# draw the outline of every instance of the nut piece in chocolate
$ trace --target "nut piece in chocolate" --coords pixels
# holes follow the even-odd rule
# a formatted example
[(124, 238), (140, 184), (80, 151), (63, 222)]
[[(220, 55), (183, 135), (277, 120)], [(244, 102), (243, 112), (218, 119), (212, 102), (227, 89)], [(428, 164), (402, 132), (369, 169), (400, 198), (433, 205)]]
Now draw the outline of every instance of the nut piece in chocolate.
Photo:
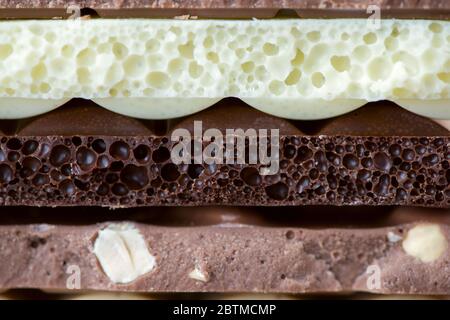
[(112, 282), (117, 283), (128, 283), (133, 281), (139, 277), (153, 270), (157, 264), (154, 256), (150, 254), (145, 241), (137, 228), (130, 224), (112, 224), (99, 232), (94, 244), (94, 252), (103, 270)]
[(438, 259), (447, 250), (448, 244), (446, 239), (438, 225), (430, 224), (422, 224), (416, 226), (408, 231), (405, 239), (402, 244), (403, 248), (407, 254), (412, 256), (420, 260), (425, 263), (429, 263)]
[(189, 274), (189, 278), (199, 281), (204, 282), (208, 282), (209, 278), (209, 274), (196, 266)]

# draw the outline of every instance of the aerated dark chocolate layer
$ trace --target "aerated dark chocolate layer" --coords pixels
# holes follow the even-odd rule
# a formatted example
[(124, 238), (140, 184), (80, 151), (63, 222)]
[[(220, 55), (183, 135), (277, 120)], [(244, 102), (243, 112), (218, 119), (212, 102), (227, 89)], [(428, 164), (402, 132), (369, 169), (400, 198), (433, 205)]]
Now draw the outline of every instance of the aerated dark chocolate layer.
[[(106, 18), (163, 17), (167, 18), (188, 15), (203, 18), (272, 18), (279, 14), (285, 14), (303, 17), (323, 17), (327, 18), (358, 17), (367, 17), (373, 13), (373, 6), (379, 7), (383, 18), (411, 18), (450, 19), (450, 3), (445, 0), (374, 0), (370, 1), (350, 0), (310, 0), (306, 1), (290, 0), (185, 0), (181, 1), (133, 0), (123, 1), (101, 0), (81, 0), (76, 2), (77, 7), (84, 9), (82, 13)], [(40, 18), (67, 17), (75, 13), (66, 0), (0, 0), (0, 18)]]
[[(155, 205), (293, 205), (316, 204), (351, 205), (412, 205), (450, 208), (450, 146), (449, 131), (430, 120), (415, 115), (387, 102), (373, 103), (351, 113), (334, 119), (319, 121), (289, 121), (273, 117), (255, 110), (234, 99), (225, 99), (214, 107), (189, 117), (168, 121), (140, 121), (109, 112), (88, 101), (74, 100), (63, 108), (32, 119), (0, 122), (0, 191), (0, 205), (64, 206), (83, 205), (121, 206), (125, 207)], [(179, 143), (170, 141), (175, 129), (186, 129), (192, 132), (195, 120), (201, 120), (203, 129), (216, 128), (223, 132), (227, 129), (279, 129), (279, 171), (272, 175), (261, 175), (261, 164), (184, 164), (174, 165), (171, 155), (172, 148)], [(209, 143), (203, 141), (203, 150)], [(248, 155), (249, 147), (247, 142), (245, 149)]]
[[(107, 216), (114, 220), (114, 213), (97, 208), (93, 210), (80, 208), (76, 225), (55, 223), (54, 217), (63, 216), (60, 208), (21, 208), (20, 213), (12, 208), (5, 208), (0, 220), (16, 215), (16, 224), (0, 224), (0, 289), (17, 288), (65, 289), (156, 292), (278, 292), (294, 293), (368, 291), (381, 293), (416, 294), (446, 294), (450, 292), (449, 274), (450, 251), (448, 245), (450, 234), (446, 212), (430, 214), (430, 210), (411, 209), (412, 217), (408, 208), (382, 209), (393, 216), (411, 216), (407, 219), (387, 219), (402, 223), (395, 226), (377, 228), (367, 226), (363, 229), (337, 229), (331, 224), (325, 229), (314, 230), (301, 228), (294, 224), (287, 227), (261, 221), (254, 225), (247, 225), (251, 219), (251, 212), (229, 212), (228, 207), (203, 209), (192, 221), (205, 226), (190, 227), (189, 217), (194, 209), (174, 215), (161, 208), (157, 219), (168, 214), (166, 226), (148, 224), (156, 222), (149, 215), (154, 208), (140, 209), (142, 217), (146, 216), (146, 223), (129, 222), (120, 224), (131, 226), (145, 242), (146, 248), (139, 248), (136, 244), (127, 250), (129, 255), (135, 254), (134, 250), (141, 250), (141, 256), (147, 249), (154, 259), (153, 268), (128, 282), (121, 284), (110, 277), (115, 274), (114, 268), (126, 268), (122, 263), (127, 256), (115, 255), (114, 265), (99, 261), (99, 257), (110, 254), (99, 249), (96, 245), (105, 229), (119, 230), (117, 222), (109, 223)], [(282, 208), (277, 208), (269, 214), (262, 214), (263, 217), (282, 218)], [(106, 243), (116, 250), (121, 250), (113, 237)], [(104, 217), (91, 224), (91, 214)], [(81, 276), (79, 282), (73, 282), (77, 274)], [(253, 218), (259, 219), (258, 208)], [(27, 220), (23, 215), (36, 216)], [(365, 216), (365, 209), (361, 208), (361, 216)]]

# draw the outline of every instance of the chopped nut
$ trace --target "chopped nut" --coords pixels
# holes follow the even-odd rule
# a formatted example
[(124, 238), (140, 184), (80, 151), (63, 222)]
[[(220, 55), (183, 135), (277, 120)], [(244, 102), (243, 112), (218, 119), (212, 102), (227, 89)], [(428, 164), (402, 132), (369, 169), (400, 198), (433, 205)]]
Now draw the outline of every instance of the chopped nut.
[(403, 239), (402, 238), (402, 237), (398, 235), (393, 232), (388, 232), (387, 237), (389, 241), (390, 242), (395, 243)]
[(407, 254), (417, 258), (426, 263), (432, 262), (438, 259), (444, 253), (448, 246), (447, 241), (439, 226), (440, 225), (428, 224), (421, 224), (423, 225), (418, 225), (409, 230), (402, 244), (403, 248)]
[(195, 280), (202, 281), (202, 282), (206, 282), (209, 280), (209, 276), (207, 273), (200, 270), (197, 267), (189, 273), (189, 277)]
[(95, 242), (93, 251), (105, 273), (114, 283), (128, 283), (133, 281), (140, 276), (149, 272), (155, 268), (156, 264), (155, 257), (149, 253), (145, 240), (136, 227), (130, 224), (112, 224), (99, 232)]

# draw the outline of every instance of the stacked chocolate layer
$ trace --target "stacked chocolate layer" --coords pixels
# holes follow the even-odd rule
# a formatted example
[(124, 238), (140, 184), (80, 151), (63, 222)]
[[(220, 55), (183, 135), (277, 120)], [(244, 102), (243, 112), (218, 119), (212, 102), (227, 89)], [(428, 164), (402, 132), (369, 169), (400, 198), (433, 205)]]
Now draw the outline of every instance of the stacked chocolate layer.
[[(20, 287), (65, 288), (73, 266), (79, 267), (82, 275), (81, 289), (166, 292), (247, 292), (320, 292), (365, 291), (385, 293), (447, 294), (450, 289), (446, 269), (450, 259), (448, 249), (436, 262), (426, 263), (405, 251), (408, 235), (421, 225), (417, 221), (426, 220), (440, 226), (442, 233), (447, 239), (450, 235), (448, 225), (450, 217), (442, 210), (379, 207), (375, 210), (367, 207), (348, 209), (305, 207), (280, 207), (276, 216), (266, 208), (213, 208), (135, 209), (112, 212), (96, 209), (82, 209), (87, 215), (80, 219), (80, 209), (63, 212), (59, 209), (10, 208), (5, 210), (6, 217), (2, 217), (0, 256), (2, 260), (0, 284), (4, 288)], [(104, 273), (92, 251), (100, 231), (111, 224), (110, 220), (132, 220), (143, 236), (157, 262), (153, 271), (127, 284), (114, 284)], [(381, 287), (367, 287), (371, 266), (380, 270)], [(351, 229), (341, 227), (352, 225)]]
[[(33, 117), (0, 121), (0, 290), (22, 288), (156, 292), (272, 292), (276, 293), (369, 292), (392, 294), (450, 294), (450, 210), (450, 131), (435, 121), (415, 114), (389, 101), (372, 102), (354, 111), (335, 118), (311, 121), (283, 119), (258, 111), (236, 98), (225, 98), (207, 109), (188, 116), (167, 120), (140, 120), (109, 111), (90, 100), (74, 98), (56, 110)], [(317, 1), (168, 1), (80, 1), (68, 11), (65, 1), (0, 1), (0, 17), (7, 19), (32, 19), (66, 18), (67, 12), (87, 14), (92, 18), (179, 18), (188, 20), (201, 18), (273, 18), (277, 16), (326, 18), (367, 17), (367, 4), (357, 1)], [(446, 1), (380, 1), (371, 10), (381, 9), (382, 17), (438, 19), (450, 19), (450, 3)], [(439, 98), (429, 100), (430, 108), (450, 108), (447, 61), (442, 70), (424, 72), (423, 86), (432, 89), (436, 74), (442, 89)], [(223, 154), (224, 162), (205, 162), (205, 149), (216, 161), (220, 156), (210, 148), (227, 129), (232, 131), (233, 146)], [(448, 55), (449, 38), (439, 36), (448, 23), (427, 26), (435, 35), (434, 45)], [(7, 79), (0, 84), (0, 103), (22, 97)], [(389, 89), (412, 104), (415, 92), (395, 87)], [(42, 68), (32, 70), (31, 79), (45, 78), (61, 85)], [(12, 53), (12, 46), (0, 43), (0, 61), (9, 57)], [(180, 131), (186, 136), (190, 152), (180, 148)], [(156, 76), (147, 81), (157, 89), (165, 78)], [(251, 130), (270, 133), (252, 141)], [(45, 97), (47, 86), (29, 86)], [(346, 60), (338, 57), (337, 68), (344, 72)], [(251, 152), (261, 147), (261, 140), (266, 143), (265, 154)], [(126, 113), (127, 99), (122, 97), (121, 113)], [(70, 63), (70, 48), (60, 51)], [(76, 80), (82, 82), (85, 70), (80, 68)], [(425, 63), (434, 69), (433, 59), (426, 55)], [(268, 56), (276, 55), (275, 49), (267, 44)], [(399, 55), (410, 68), (410, 56)], [(204, 136), (208, 130), (215, 130), (214, 138)], [(36, 37), (42, 33), (32, 26), (30, 30)], [(373, 42), (370, 33), (364, 41), (369, 45)], [(28, 85), (28, 78), (19, 73), (22, 82)], [(387, 85), (381, 79), (374, 86)], [(244, 136), (240, 149), (239, 137), (242, 132)], [(262, 164), (262, 155), (271, 161)], [(271, 93), (283, 95), (274, 87)], [(312, 34), (309, 41), (318, 41)], [(289, 76), (284, 83), (291, 85)]]
[[(449, 131), (432, 121), (410, 113), (388, 102), (373, 103), (344, 116), (322, 121), (292, 121), (276, 118), (253, 109), (238, 100), (225, 99), (212, 108), (182, 119), (143, 121), (122, 116), (103, 109), (88, 101), (74, 100), (63, 108), (31, 119), (3, 122), (4, 133), (0, 155), (0, 202), (4, 205), (40, 205), (44, 206), (95, 205), (127, 207), (157, 205), (282, 205), (324, 204), (333, 205), (424, 205), (432, 207), (448, 207), (450, 203)], [(223, 132), (230, 128), (251, 129), (279, 129), (279, 171), (269, 175), (260, 175), (262, 164), (193, 163), (195, 150), (192, 150), (192, 164), (175, 165), (170, 155), (179, 141), (172, 141), (173, 132), (184, 127), (194, 136), (194, 121), (202, 121), (203, 130), (216, 128)], [(210, 143), (204, 141), (197, 144), (198, 149), (205, 150)], [(250, 146), (247, 142), (245, 150), (248, 158)], [(237, 154), (237, 142), (233, 151)]]
[[(369, 3), (357, 0), (310, 0), (306, 1), (290, 0), (193, 0), (175, 1), (139, 0), (117, 2), (108, 0), (79, 0), (76, 5), (88, 14), (93, 14), (105, 18), (145, 18), (172, 17), (188, 15), (203, 18), (273, 18), (279, 13), (286, 13), (306, 18), (312, 17), (331, 18), (348, 17), (353, 18), (358, 17), (367, 18), (367, 10), (369, 5), (376, 6), (383, 11), (383, 16), (387, 18), (407, 18), (448, 19), (450, 8), (450, 4), (445, 0), (404, 0), (400, 1), (394, 0), (374, 0)], [(1, 0), (0, 5), (0, 14), (2, 18), (43, 18), (66, 17), (75, 12), (67, 10), (67, 4), (65, 0), (52, 1), (44, 0)]]

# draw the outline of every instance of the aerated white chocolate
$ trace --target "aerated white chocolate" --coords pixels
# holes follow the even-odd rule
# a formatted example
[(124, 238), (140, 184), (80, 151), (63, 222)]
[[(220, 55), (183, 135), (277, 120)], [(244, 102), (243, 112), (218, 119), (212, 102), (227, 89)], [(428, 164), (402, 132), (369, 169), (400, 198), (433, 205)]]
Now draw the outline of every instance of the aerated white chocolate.
[(226, 96), (238, 97), (254, 107), (277, 116), (294, 119), (319, 119), (332, 117), (351, 111), (371, 101), (388, 99), (414, 112), (434, 118), (449, 118), (450, 70), (450, 22), (418, 20), (382, 20), (380, 28), (371, 28), (366, 19), (300, 20), (205, 20), (96, 19), (69, 21), (1, 21), (0, 26), (0, 118), (20, 118), (45, 112), (75, 97), (90, 99), (107, 108), (119, 113), (140, 118), (165, 119), (187, 115), (208, 107)]

